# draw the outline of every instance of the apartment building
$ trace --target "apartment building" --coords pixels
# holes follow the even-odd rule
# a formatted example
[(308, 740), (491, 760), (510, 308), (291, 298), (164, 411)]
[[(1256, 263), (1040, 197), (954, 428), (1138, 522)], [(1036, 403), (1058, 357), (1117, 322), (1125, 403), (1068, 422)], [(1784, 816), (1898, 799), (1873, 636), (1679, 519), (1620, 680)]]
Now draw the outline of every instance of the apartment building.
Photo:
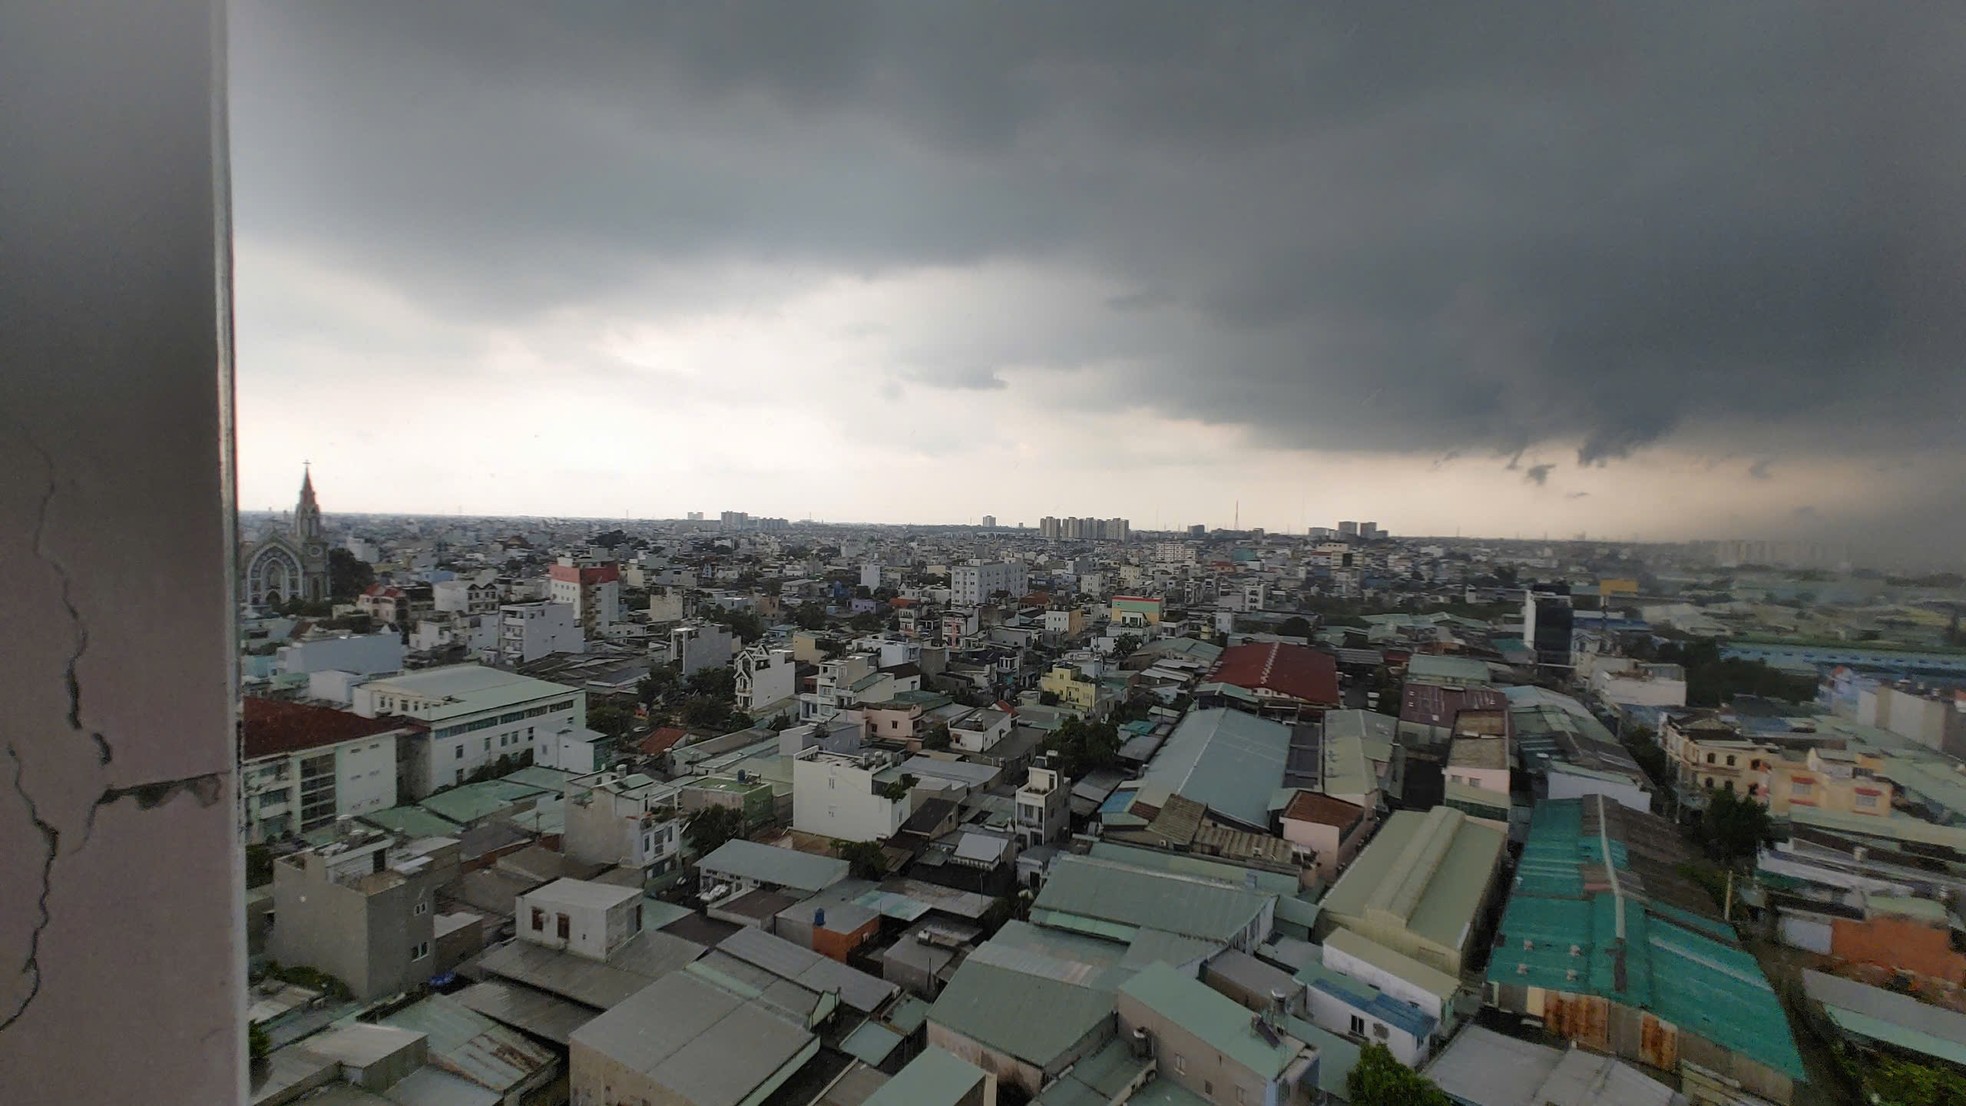
[(912, 809), (911, 796), (896, 756), (886, 752), (836, 753), (814, 745), (793, 755), (793, 829), (845, 841), (883, 841), (898, 831)]
[(950, 566), (950, 601), (955, 604), (974, 605), (989, 602), (1000, 593), (1013, 599), (1023, 596), (1028, 592), (1027, 567), (1020, 561), (999, 561)]
[(639, 869), (644, 880), (661, 877), (680, 865), (684, 817), (681, 807), (679, 786), (640, 775), (603, 771), (574, 777), (567, 782), (563, 852), (581, 862)]
[(515, 755), (535, 747), (542, 737), (585, 727), (585, 693), (577, 689), (484, 666), (467, 664), (420, 670), (364, 682), (352, 688), (352, 713), (371, 718), (393, 715), (423, 723), (399, 744), (399, 788), (409, 799), (421, 799), (439, 787), (456, 784), (501, 755)]
[(410, 725), (398, 717), (370, 718), (323, 706), (247, 696), (242, 702), (240, 767), (247, 840), (256, 843), (309, 833), (347, 818), (397, 805), (397, 742), (414, 732)]
[(1059, 840), (1064, 835), (1069, 823), (1070, 782), (1054, 769), (1041, 764), (1028, 768), (1027, 781), (1016, 791), (1013, 826), (1019, 847), (1025, 849)]
[(499, 651), (502, 662), (514, 665), (529, 662), (556, 652), (585, 653), (585, 635), (573, 604), (555, 601), (532, 602), (505, 604), (499, 608)]
[(577, 612), (582, 629), (590, 635), (601, 636), (605, 628), (618, 619), (620, 579), (619, 567), (615, 562), (583, 557), (562, 556), (549, 570), (549, 597), (553, 602), (569, 604)]
[(737, 704), (745, 712), (754, 714), (764, 708), (793, 698), (797, 692), (796, 665), (792, 649), (787, 647), (767, 647), (761, 642), (750, 645), (737, 655), (734, 663)]

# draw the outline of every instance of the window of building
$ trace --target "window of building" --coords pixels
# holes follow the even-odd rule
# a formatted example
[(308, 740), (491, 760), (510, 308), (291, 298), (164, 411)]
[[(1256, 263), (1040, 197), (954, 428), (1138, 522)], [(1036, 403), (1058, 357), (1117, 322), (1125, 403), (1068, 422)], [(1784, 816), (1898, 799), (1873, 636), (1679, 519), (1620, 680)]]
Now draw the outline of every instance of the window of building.
[(1855, 806), (1861, 808), (1876, 808), (1878, 797), (1875, 793), (1858, 792), (1855, 796)]
[(536, 907), (531, 909), (530, 916), (531, 929), (536, 932), (544, 931), (545, 925), (545, 912), (541, 909)]
[(462, 759), (464, 755), (464, 750), (461, 744), (454, 748), (454, 759)]
[(1716, 755), (1713, 753), (1706, 753), (1706, 763), (1713, 764), (1716, 762)]
[(413, 912), (414, 915), (423, 915), (428, 913), (430, 909), (430, 904), (426, 901), (419, 901), (414, 905)]
[(631, 919), (631, 931), (639, 933), (643, 925), (643, 907), (638, 903), (632, 908)]
[(420, 942), (412, 946), (411, 953), (412, 960), (420, 960), (429, 956), (430, 952), (430, 946), (428, 942)]
[(1363, 1037), (1365, 1026), (1364, 1020), (1361, 1016), (1355, 1015), (1350, 1016), (1350, 1032), (1354, 1035)]
[(570, 917), (564, 914), (558, 914), (556, 920), (556, 934), (559, 939), (566, 940), (570, 938)]
[(1184, 1074), (1186, 1069), (1184, 1056), (1176, 1055), (1172, 1060), (1174, 1071), (1178, 1074)]
[(1736, 756), (1730, 754), (1725, 757), (1725, 764), (1731, 767), (1736, 765)]

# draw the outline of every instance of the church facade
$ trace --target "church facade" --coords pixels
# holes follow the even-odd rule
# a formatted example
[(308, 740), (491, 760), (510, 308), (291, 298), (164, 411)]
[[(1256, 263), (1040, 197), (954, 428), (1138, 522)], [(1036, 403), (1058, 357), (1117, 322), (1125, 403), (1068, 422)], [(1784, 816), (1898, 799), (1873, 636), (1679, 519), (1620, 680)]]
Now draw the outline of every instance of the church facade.
[(284, 532), (274, 525), (246, 550), (241, 562), (243, 569), (241, 599), (250, 606), (274, 608), (296, 599), (311, 602), (326, 602), (329, 598), (329, 554), (320, 510), (311, 481), (311, 472), (306, 472), (290, 527)]

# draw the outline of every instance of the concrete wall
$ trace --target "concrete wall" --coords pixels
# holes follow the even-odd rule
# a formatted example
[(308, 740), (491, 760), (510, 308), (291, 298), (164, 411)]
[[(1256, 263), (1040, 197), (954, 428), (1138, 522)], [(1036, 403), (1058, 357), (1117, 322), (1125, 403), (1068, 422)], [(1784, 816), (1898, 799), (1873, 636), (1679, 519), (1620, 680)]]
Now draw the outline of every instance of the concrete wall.
[(9, 10), (0, 46), (0, 136), (8, 179), (0, 198), (0, 490), (0, 614), (7, 640), (0, 684), (0, 1072), (7, 1104), (243, 1101), (245, 1089), (243, 878), (235, 782), (229, 294), (224, 150), (221, 5), (209, 0), (67, 0)]
[(1952, 948), (1948, 929), (1914, 919), (1884, 914), (1877, 914), (1863, 921), (1838, 917), (1831, 919), (1831, 955), (1845, 960), (1902, 969), (1956, 984), (1966, 985), (1966, 954)]

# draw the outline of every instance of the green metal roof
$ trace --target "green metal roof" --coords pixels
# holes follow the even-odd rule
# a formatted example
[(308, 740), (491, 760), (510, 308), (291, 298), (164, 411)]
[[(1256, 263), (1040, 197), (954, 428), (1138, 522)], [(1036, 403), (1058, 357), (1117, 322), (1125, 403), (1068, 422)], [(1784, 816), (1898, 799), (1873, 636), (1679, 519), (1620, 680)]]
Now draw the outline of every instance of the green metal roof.
[(551, 794), (547, 789), (506, 781), (501, 779), (461, 785), (425, 798), (418, 805), (442, 817), (463, 825), (487, 817), (528, 798), (534, 799)]
[(1182, 875), (1198, 876), (1239, 885), (1252, 878), (1257, 890), (1284, 895), (1294, 895), (1299, 889), (1297, 876), (1240, 866), (1231, 862), (1193, 854), (1168, 852), (1107, 841), (1096, 841), (1087, 854), (1094, 858), (1116, 861), (1131, 866)]
[(1283, 1020), (1285, 1030), (1298, 1039), (1317, 1048), (1319, 1053), (1318, 1074), (1319, 1088), (1327, 1094), (1344, 1098), (1349, 1075), (1358, 1062), (1360, 1046), (1354, 1042), (1297, 1017), (1286, 1015)]
[(1078, 1061), (1033, 1101), (1033, 1106), (1109, 1106), (1134, 1085), (1146, 1068), (1146, 1061), (1133, 1055), (1130, 1042), (1116, 1038), (1109, 1041), (1096, 1052)]
[(931, 1045), (864, 1101), (863, 1106), (954, 1106), (971, 1090), (987, 1078), (987, 1073), (945, 1050)]
[(1409, 660), (1406, 670), (1407, 679), (1422, 683), (1437, 682), (1460, 684), (1486, 684), (1493, 678), (1487, 662), (1463, 657), (1426, 654), (1415, 654)]
[[(1643, 896), (1641, 884), (1615, 894), (1601, 872), (1630, 872), (1633, 858), (1623, 840), (1583, 832), (1583, 800), (1555, 800), (1537, 805), (1487, 973), (1488, 982), (1507, 987), (1537, 987), (1564, 993), (1594, 995), (1647, 1011), (1681, 1028), (1799, 1080), (1805, 1077), (1785, 1013), (1754, 957), (1740, 947), (1726, 924)], [(1617, 939), (1620, 912), (1623, 916), (1624, 939)]]
[(1281, 785), (1291, 740), (1291, 727), (1238, 710), (1219, 708), (1192, 711), (1176, 726), (1142, 776), (1143, 782), (1157, 784), (1237, 821), (1257, 827), (1268, 826), (1271, 793)]
[(1506, 842), (1506, 831), (1474, 820), (1451, 808), (1439, 807), (1427, 812), (1403, 811), (1392, 813), (1374, 839), (1321, 901), (1323, 912), (1343, 918), (1363, 918), (1369, 910), (1380, 910), (1403, 918), (1407, 931), (1443, 947), (1458, 948), (1465, 942)]
[(1895, 814), (1887, 816), (1862, 815), (1793, 805), (1788, 815), (1792, 823), (1863, 837), (1948, 848), (1961, 855), (1966, 855), (1966, 828), (1936, 825), (1913, 817)]
[(1204, 1041), (1209, 1046), (1266, 1080), (1276, 1080), (1299, 1053), (1298, 1043), (1286, 1037), (1281, 1045), (1271, 1045), (1252, 1026), (1254, 1016), (1249, 1009), (1167, 964), (1155, 964), (1143, 969), (1119, 990)]
[(1088, 857), (1062, 855), (1054, 860), (1049, 877), (1033, 904), (1034, 918), (1039, 910), (1138, 929), (1155, 928), (1185, 936), (1232, 943), (1276, 896), (1197, 877), (1171, 874)]
[(1182, 1087), (1165, 1077), (1156, 1076), (1131, 1096), (1127, 1101), (1129, 1106), (1210, 1106), (1208, 1100)]
[(929, 1020), (953, 1032), (1040, 1067), (1048, 1066), (1113, 1014), (1113, 992), (1079, 986), (982, 961), (973, 956), (962, 963), (929, 1011)]
[(892, 1029), (873, 1020), (862, 1024), (843, 1039), (840, 1046), (842, 1051), (872, 1066), (880, 1066), (903, 1041), (903, 1036)]
[(411, 837), (454, 836), (460, 832), (462, 827), (420, 806), (395, 807), (359, 815), (357, 819), (372, 825)]

